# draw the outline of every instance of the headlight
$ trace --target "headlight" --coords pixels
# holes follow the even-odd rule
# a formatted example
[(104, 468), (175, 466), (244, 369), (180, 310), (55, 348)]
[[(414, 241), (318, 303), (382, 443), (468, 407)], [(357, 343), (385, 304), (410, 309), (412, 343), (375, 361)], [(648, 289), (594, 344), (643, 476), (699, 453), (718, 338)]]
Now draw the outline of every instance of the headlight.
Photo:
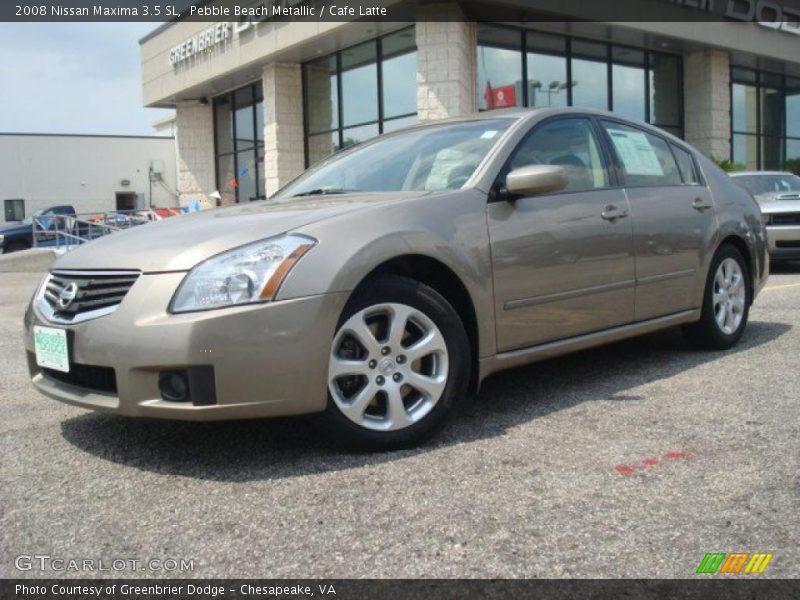
[(3, 244), (4, 239), (4, 235), (0, 234), (0, 246), (4, 245)]
[(282, 235), (233, 249), (213, 257), (194, 267), (183, 280), (171, 302), (170, 311), (174, 313), (187, 312), (269, 301), (273, 299), (286, 276), (299, 258), (316, 244), (316, 240), (301, 235)]

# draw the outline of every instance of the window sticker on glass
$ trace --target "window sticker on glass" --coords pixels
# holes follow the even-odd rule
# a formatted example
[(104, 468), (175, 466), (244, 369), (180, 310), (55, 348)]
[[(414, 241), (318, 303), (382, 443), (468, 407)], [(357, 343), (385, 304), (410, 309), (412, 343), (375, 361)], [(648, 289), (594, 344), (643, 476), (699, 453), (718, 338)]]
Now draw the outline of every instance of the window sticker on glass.
[(481, 136), (482, 139), (492, 139), (497, 135), (498, 131), (496, 130), (485, 130)]
[(607, 129), (626, 172), (630, 175), (663, 176), (664, 172), (653, 148), (644, 133), (609, 128)]

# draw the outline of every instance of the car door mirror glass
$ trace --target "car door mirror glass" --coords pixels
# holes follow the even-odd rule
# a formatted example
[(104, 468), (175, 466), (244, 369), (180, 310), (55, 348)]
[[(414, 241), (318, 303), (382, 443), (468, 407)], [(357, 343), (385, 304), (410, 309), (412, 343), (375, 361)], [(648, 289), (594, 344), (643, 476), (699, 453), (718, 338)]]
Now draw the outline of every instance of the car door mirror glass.
[(514, 169), (506, 177), (506, 190), (513, 195), (530, 196), (562, 191), (568, 186), (568, 180), (566, 171), (562, 166), (550, 165), (531, 165)]

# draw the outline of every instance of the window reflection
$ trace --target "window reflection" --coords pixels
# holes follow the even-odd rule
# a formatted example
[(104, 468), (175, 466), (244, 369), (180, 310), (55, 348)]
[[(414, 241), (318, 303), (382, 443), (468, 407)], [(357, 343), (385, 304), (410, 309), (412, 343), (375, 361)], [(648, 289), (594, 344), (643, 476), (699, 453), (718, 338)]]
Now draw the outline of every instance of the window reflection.
[(214, 99), (216, 178), (217, 189), (222, 197), (221, 204), (229, 204), (265, 198), (264, 147), (264, 130), (263, 97), (261, 82), (244, 87)]
[(608, 110), (608, 92), (607, 71), (605, 63), (581, 59), (572, 59), (572, 75), (575, 85), (572, 96), (574, 106)]
[(364, 140), (390, 128), (397, 128), (404, 120), (412, 118), (416, 122), (416, 58), (415, 29), (410, 27), (304, 64), (303, 69), (306, 137), (306, 161), (309, 167), (338, 149)]
[(796, 78), (734, 66), (731, 70), (731, 112), (732, 140), (731, 157), (733, 161), (752, 169), (800, 171), (800, 158), (798, 150), (800, 146), (800, 81)]
[(682, 62), (679, 56), (583, 40), (554, 34), (532, 31), (523, 32), (508, 26), (480, 24), (478, 28), (478, 82), (477, 99), (480, 110), (513, 106), (575, 106), (605, 110), (611, 106), (615, 112), (652, 123), (680, 137), (682, 133), (682, 99), (681, 78)]

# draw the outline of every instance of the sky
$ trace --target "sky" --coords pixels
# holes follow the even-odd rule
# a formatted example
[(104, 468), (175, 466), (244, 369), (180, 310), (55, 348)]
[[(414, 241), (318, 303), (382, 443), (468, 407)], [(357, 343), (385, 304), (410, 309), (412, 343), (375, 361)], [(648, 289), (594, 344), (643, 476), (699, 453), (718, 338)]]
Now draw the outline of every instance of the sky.
[(157, 27), (157, 23), (0, 23), (0, 132), (105, 134), (116, 135), (154, 135), (153, 122), (172, 113), (168, 110), (143, 108), (138, 39)]

